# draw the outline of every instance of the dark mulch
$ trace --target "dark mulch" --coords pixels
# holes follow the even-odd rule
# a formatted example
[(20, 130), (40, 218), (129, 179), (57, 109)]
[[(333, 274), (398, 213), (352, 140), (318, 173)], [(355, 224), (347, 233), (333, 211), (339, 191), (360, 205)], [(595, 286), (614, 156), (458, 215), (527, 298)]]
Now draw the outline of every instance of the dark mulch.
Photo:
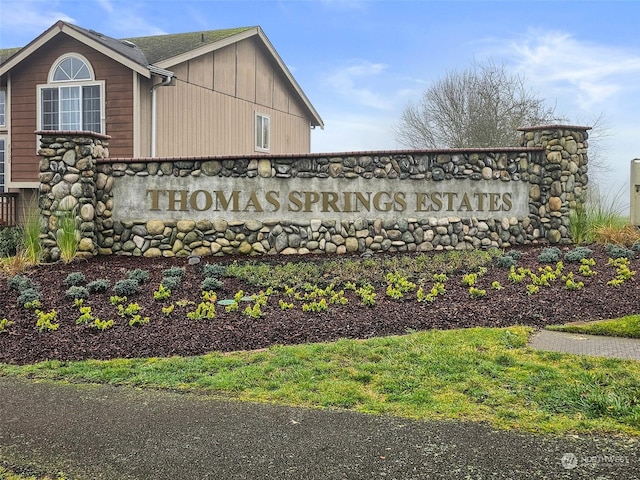
[[(17, 305), (17, 292), (8, 288), (6, 278), (0, 279), (0, 320), (4, 317), (16, 323), (0, 336), (0, 363), (24, 364), (49, 359), (69, 360), (144, 357), (190, 356), (212, 351), (252, 350), (276, 344), (293, 344), (333, 340), (341, 338), (367, 338), (433, 328), (446, 329), (469, 327), (503, 327), (519, 324), (537, 327), (572, 321), (602, 319), (640, 313), (640, 279), (634, 277), (618, 288), (605, 285), (615, 274), (615, 268), (606, 265), (608, 257), (602, 247), (592, 246), (598, 275), (590, 278), (577, 277), (586, 283), (582, 290), (568, 291), (559, 280), (536, 295), (528, 295), (524, 283), (514, 284), (507, 280), (508, 269), (492, 267), (477, 285), (487, 290), (487, 295), (479, 299), (470, 299), (467, 288), (461, 284), (462, 273), (450, 276), (446, 284), (447, 293), (431, 304), (417, 303), (415, 293), (402, 300), (386, 298), (384, 286), (378, 287), (375, 307), (365, 307), (351, 291), (347, 292), (349, 303), (344, 306), (332, 306), (324, 313), (302, 313), (299, 303), (295, 309), (282, 311), (278, 305), (279, 294), (272, 296), (261, 318), (254, 319), (237, 312), (227, 313), (223, 306), (217, 306), (215, 320), (190, 320), (185, 317), (188, 307), (179, 307), (168, 319), (160, 309), (183, 298), (200, 302), (200, 284), (203, 278), (199, 268), (188, 266), (185, 258), (160, 259), (114, 256), (62, 264), (42, 265), (25, 273), (40, 286), (43, 311), (57, 310), (60, 327), (55, 331), (38, 332), (35, 313)], [(149, 271), (150, 279), (140, 292), (129, 299), (143, 307), (142, 313), (152, 320), (146, 325), (131, 328), (108, 301), (113, 290), (91, 296), (86, 302), (98, 318), (115, 320), (115, 327), (102, 332), (84, 325), (75, 325), (80, 312), (66, 297), (64, 281), (70, 272), (84, 272), (88, 281), (105, 278), (114, 283), (126, 277), (126, 272), (136, 268)], [(160, 302), (153, 300), (152, 293), (162, 279), (162, 271), (172, 266), (186, 266), (187, 273), (181, 287), (167, 300)], [(223, 287), (218, 291), (218, 298), (231, 298), (240, 288), (250, 295), (260, 289), (230, 278), (225, 278)], [(526, 247), (517, 265), (534, 269), (543, 266), (536, 258), (543, 247)], [(262, 257), (260, 261), (273, 263), (288, 261), (322, 261), (316, 257)], [(210, 257), (200, 263), (230, 263), (232, 258)], [(565, 262), (565, 271), (578, 272), (578, 264)], [(505, 287), (500, 292), (489, 288), (495, 279)], [(639, 269), (640, 260), (631, 260), (631, 270)]]

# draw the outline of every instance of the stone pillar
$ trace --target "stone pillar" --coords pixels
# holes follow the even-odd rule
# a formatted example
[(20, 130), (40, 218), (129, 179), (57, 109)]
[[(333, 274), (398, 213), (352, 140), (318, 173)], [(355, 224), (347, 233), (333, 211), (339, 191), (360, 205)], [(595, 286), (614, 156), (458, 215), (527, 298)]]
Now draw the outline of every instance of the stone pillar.
[(60, 251), (56, 240), (59, 234), (58, 219), (63, 215), (70, 215), (75, 218), (78, 230), (79, 240), (77, 258), (88, 258), (97, 254), (96, 230), (95, 222), (96, 212), (96, 182), (95, 159), (108, 157), (108, 136), (91, 132), (47, 131), (36, 131), (40, 137), (39, 162), (39, 203), (41, 218), (41, 241), (43, 249), (43, 260), (48, 261), (57, 261), (60, 257)]
[(530, 214), (539, 218), (540, 237), (554, 244), (572, 242), (569, 226), (570, 212), (578, 206), (584, 204), (588, 178), (587, 172), (588, 168), (588, 131), (592, 127), (563, 125), (546, 125), (520, 129), (522, 146), (530, 148), (541, 147), (544, 151), (538, 162), (534, 162), (530, 165), (531, 205), (535, 205), (537, 211)]

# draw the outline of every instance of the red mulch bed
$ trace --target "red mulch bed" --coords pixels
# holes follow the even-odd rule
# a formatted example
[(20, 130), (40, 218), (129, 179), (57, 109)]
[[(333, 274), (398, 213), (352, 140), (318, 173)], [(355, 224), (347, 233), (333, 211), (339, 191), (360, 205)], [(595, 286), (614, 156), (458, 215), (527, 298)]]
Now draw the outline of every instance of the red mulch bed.
[[(443, 329), (470, 327), (504, 327), (518, 324), (537, 327), (574, 321), (602, 319), (640, 313), (640, 278), (633, 277), (618, 288), (605, 285), (615, 276), (615, 268), (607, 265), (608, 258), (602, 246), (591, 246), (598, 276), (588, 278), (576, 277), (585, 283), (583, 290), (567, 291), (559, 279), (549, 288), (542, 288), (539, 294), (527, 295), (525, 283), (515, 284), (507, 279), (508, 269), (493, 267), (479, 280), (478, 287), (488, 290), (486, 296), (478, 299), (469, 298), (468, 287), (461, 285), (462, 272), (451, 276), (446, 283), (447, 293), (431, 304), (417, 303), (415, 293), (400, 301), (386, 297), (384, 285), (378, 287), (375, 307), (366, 307), (350, 290), (346, 293), (350, 303), (343, 306), (330, 305), (328, 312), (304, 313), (298, 304), (295, 309), (282, 311), (278, 305), (279, 295), (271, 296), (262, 318), (252, 319), (238, 312), (226, 312), (223, 306), (217, 305), (215, 320), (190, 320), (186, 318), (187, 307), (178, 307), (169, 318), (160, 309), (183, 298), (200, 302), (200, 285), (203, 277), (198, 267), (206, 263), (241, 261), (257, 259), (214, 257), (205, 258), (199, 266), (188, 266), (186, 258), (158, 259), (118, 256), (103, 257), (63, 264), (42, 265), (27, 271), (26, 275), (40, 286), (43, 311), (57, 310), (59, 330), (40, 332), (36, 327), (36, 313), (17, 305), (18, 292), (7, 287), (7, 278), (0, 278), (0, 320), (4, 317), (16, 323), (0, 334), (0, 363), (25, 364), (49, 359), (68, 360), (144, 357), (191, 356), (213, 351), (251, 350), (275, 345), (327, 341), (343, 338), (364, 338), (405, 333), (410, 330)], [(110, 279), (112, 285), (126, 277), (126, 272), (136, 268), (147, 270), (151, 279), (129, 300), (143, 307), (142, 314), (151, 318), (147, 325), (131, 327), (108, 301), (113, 289), (90, 296), (86, 303), (92, 307), (92, 314), (104, 320), (114, 319), (114, 328), (103, 331), (76, 323), (79, 313), (72, 301), (66, 298), (64, 281), (70, 272), (84, 272), (87, 282), (102, 278)], [(170, 299), (160, 302), (153, 300), (152, 292), (162, 280), (162, 271), (172, 266), (185, 266), (187, 271), (181, 286)], [(224, 285), (218, 292), (218, 298), (232, 298), (240, 288), (248, 294), (257, 293), (260, 289), (231, 278), (223, 278)], [(516, 265), (536, 269), (543, 265), (536, 259), (543, 247), (520, 248), (523, 255)], [(308, 261), (322, 261), (317, 257), (277, 257), (265, 256), (258, 261), (273, 263)], [(578, 264), (564, 261), (565, 271), (578, 272)], [(489, 289), (495, 279), (505, 287), (500, 291)], [(630, 268), (635, 271), (640, 265), (640, 260), (633, 259)]]

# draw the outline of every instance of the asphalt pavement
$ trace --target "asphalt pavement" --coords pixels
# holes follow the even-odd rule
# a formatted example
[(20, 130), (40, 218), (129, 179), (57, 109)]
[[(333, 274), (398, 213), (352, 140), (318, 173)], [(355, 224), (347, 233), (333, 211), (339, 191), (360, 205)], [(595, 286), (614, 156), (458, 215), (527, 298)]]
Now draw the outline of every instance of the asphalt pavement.
[(570, 479), (627, 480), (640, 479), (639, 443), (630, 439), (602, 436), (554, 436), (499, 430), (478, 423), (445, 421), (415, 421), (394, 417), (367, 415), (344, 411), (295, 408), (211, 398), (206, 396), (101, 385), (72, 385), (0, 376), (0, 458), (15, 465), (32, 465), (50, 472), (62, 470), (72, 478), (85, 480), (166, 480), (301, 479), (307, 480), (354, 479)]

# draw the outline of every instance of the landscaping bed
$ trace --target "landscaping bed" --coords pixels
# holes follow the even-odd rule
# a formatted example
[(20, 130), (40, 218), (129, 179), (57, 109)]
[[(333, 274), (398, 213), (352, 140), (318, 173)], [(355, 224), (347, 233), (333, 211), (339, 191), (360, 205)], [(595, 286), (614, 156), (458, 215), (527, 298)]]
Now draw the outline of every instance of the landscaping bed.
[[(578, 261), (568, 261), (564, 255), (575, 250), (574, 246), (561, 249), (559, 261), (542, 262), (539, 257), (548, 247), (520, 247), (514, 269), (522, 269), (519, 281), (509, 267), (497, 265), (500, 251), (476, 264), (465, 258), (448, 261), (439, 252), (400, 256), (381, 255), (366, 259), (358, 257), (208, 257), (191, 266), (186, 258), (100, 257), (85, 261), (40, 265), (23, 273), (36, 288), (40, 303), (26, 307), (17, 300), (23, 292), (14, 277), (1, 277), (0, 319), (8, 320), (0, 337), (0, 363), (26, 364), (48, 359), (69, 360), (146, 357), (191, 356), (213, 351), (253, 350), (273, 345), (328, 341), (343, 338), (368, 338), (417, 330), (524, 325), (539, 327), (552, 324), (603, 319), (640, 313), (638, 280), (634, 275), (640, 262), (635, 256), (626, 263), (627, 275), (620, 281), (621, 266), (610, 264), (611, 251), (600, 245), (591, 245), (588, 268)], [(114, 300), (115, 286), (136, 271), (141, 278), (136, 292)], [(81, 304), (67, 294), (73, 282), (81, 289), (106, 280), (103, 286), (95, 284)], [(184, 274), (168, 296), (158, 288), (164, 279), (183, 269)], [(554, 271), (546, 286), (532, 287), (543, 276)], [(204, 285), (214, 295), (202, 298), (204, 279), (214, 278)], [(432, 278), (441, 264), (447, 278)], [(428, 297), (439, 282), (442, 289)]]

